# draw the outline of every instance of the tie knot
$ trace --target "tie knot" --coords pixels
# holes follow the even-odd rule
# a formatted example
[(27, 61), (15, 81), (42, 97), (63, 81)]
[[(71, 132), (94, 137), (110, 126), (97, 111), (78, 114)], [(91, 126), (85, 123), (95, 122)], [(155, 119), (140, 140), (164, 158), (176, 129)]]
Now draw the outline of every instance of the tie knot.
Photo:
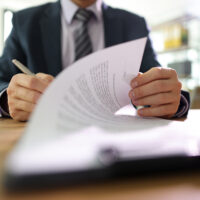
[(91, 11), (84, 9), (80, 9), (76, 12), (75, 16), (75, 20), (76, 19), (84, 23), (88, 23), (91, 18), (93, 14), (92, 11)]

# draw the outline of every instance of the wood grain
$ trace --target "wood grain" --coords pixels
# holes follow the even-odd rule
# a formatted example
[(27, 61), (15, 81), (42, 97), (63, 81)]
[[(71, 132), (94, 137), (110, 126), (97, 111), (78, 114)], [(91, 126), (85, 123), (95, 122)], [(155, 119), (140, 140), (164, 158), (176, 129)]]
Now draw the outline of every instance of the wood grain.
[[(104, 183), (76, 186), (68, 188), (66, 187), (52, 189), (40, 191), (32, 191), (21, 193), (14, 194), (8, 193), (3, 188), (1, 182), (0, 189), (0, 200), (39, 200), (46, 199), (50, 200), (53, 199), (58, 200), (62, 199), (71, 200), (118, 200), (161, 200), (200, 200), (200, 172), (192, 172), (172, 174), (163, 174), (159, 176), (151, 175), (143, 177), (134, 178), (122, 180), (117, 180)], [(26, 123), (22, 123), (9, 119), (0, 119), (0, 173), (1, 181), (2, 183), (3, 167), (6, 157), (13, 147), (23, 134)], [(192, 110), (189, 114), (188, 119), (181, 119), (181, 121), (186, 120), (182, 123), (199, 123), (200, 110)]]

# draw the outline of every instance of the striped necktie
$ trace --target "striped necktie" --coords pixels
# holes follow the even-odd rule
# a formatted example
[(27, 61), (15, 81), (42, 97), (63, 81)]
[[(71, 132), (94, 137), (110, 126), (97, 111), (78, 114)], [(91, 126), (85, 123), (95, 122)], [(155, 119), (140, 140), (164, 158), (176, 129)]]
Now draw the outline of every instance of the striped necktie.
[(81, 26), (76, 30), (75, 31), (74, 35), (75, 47), (75, 60), (77, 60), (91, 53), (92, 53), (92, 45), (90, 37), (89, 37), (87, 25), (89, 21), (93, 15), (93, 13), (92, 12), (85, 9), (79, 9), (75, 15), (74, 19), (79, 20), (77, 21), (81, 22)]

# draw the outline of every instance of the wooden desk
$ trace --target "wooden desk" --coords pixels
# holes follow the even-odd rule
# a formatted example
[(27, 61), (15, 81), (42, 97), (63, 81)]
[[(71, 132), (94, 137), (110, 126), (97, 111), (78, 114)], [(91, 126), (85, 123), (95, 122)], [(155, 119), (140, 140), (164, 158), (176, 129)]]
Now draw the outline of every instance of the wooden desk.
[[(149, 175), (148, 177), (134, 178), (128, 180), (124, 180), (112, 181), (105, 183), (89, 185), (78, 186), (69, 188), (60, 188), (43, 191), (31, 192), (20, 194), (6, 194), (1, 183), (0, 190), (0, 200), (24, 200), (39, 199), (37, 200), (46, 199), (53, 199), (58, 200), (62, 199), (71, 200), (99, 200), (97, 199), (106, 200), (131, 200), (129, 199), (138, 200), (179, 200), (177, 199), (186, 200), (200, 200), (200, 172), (189, 172), (185, 173), (157, 176)], [(13, 121), (9, 119), (0, 119), (0, 177), (2, 177), (3, 164), (6, 156), (13, 146), (23, 133), (24, 128), (26, 124)], [(197, 122), (198, 123), (197, 119), (199, 119), (200, 114), (200, 110), (191, 110), (187, 119), (183, 123), (191, 122), (193, 123)]]

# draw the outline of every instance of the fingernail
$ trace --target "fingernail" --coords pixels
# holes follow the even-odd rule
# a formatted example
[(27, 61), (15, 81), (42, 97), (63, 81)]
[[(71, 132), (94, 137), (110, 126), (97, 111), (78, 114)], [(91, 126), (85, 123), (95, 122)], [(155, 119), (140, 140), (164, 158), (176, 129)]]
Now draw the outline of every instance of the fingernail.
[(138, 82), (136, 81), (135, 80), (132, 84), (133, 89), (134, 88), (138, 86)]
[(132, 100), (132, 103), (137, 106), (138, 105), (138, 101), (134, 100)]

